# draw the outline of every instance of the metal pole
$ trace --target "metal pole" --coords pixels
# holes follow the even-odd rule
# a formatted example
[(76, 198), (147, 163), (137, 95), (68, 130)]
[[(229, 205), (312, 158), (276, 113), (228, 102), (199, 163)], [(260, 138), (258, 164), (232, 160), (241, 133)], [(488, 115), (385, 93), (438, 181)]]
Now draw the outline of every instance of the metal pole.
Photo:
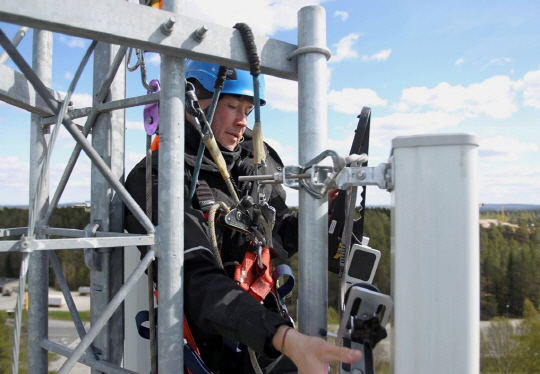
[[(14, 46), (18, 46), (26, 34), (30, 27), (22, 26), (17, 32), (12, 39), (11, 42)], [(9, 58), (9, 54), (5, 51), (0, 55), (0, 64), (3, 64), (7, 62)]]
[(445, 374), (456, 373), (475, 374), (479, 372), (479, 291), (479, 226), (477, 173), (478, 141), (474, 136), (465, 134), (400, 137), (393, 140), (395, 186), (392, 195), (392, 292), (395, 305), (392, 342), (393, 373)]
[[(116, 180), (123, 184), (124, 146), (124, 109), (112, 112), (99, 114), (96, 119), (92, 131), (92, 144), (94, 148), (109, 167)], [(96, 322), (114, 294), (120, 287), (123, 281), (123, 248), (103, 248), (98, 250), (97, 256), (100, 262), (100, 270), (92, 269), (91, 274), (91, 321)], [(96, 100), (93, 104), (99, 104), (104, 101), (107, 92), (107, 99), (114, 100), (125, 98), (125, 69), (117, 62), (122, 60), (123, 52), (117, 53), (120, 47), (101, 43), (96, 48), (94, 56), (94, 87)], [(99, 231), (123, 232), (123, 216), (122, 203), (115, 192), (98, 169), (92, 164), (91, 175), (91, 222), (99, 225)], [(120, 364), (123, 354), (123, 309), (119, 308), (93, 344), (96, 355), (99, 359), (116, 364)], [(102, 87), (111, 86), (109, 91), (101, 91)], [(119, 69), (115, 76), (107, 73)], [(93, 369), (92, 374), (99, 374), (97, 370)]]
[[(58, 184), (57, 189), (52, 199), (44, 220), (44, 225), (48, 225), (51, 217), (58, 204), (60, 198), (71, 174), (82, 149), (80, 145), (77, 142), (62, 176)], [(115, 58), (111, 65), (109, 70), (103, 81), (100, 89), (96, 95), (95, 104), (98, 105), (104, 101), (123, 60), (127, 48), (122, 46), (118, 50)], [(91, 111), (83, 128), (82, 132), (85, 137), (88, 135), (96, 119), (98, 112), (94, 111)], [(122, 74), (125, 76), (125, 70)]]
[[(159, 304), (158, 313), (158, 367), (160, 372), (167, 373), (177, 372), (183, 368), (183, 255), (184, 189), (184, 104), (185, 86), (184, 59), (161, 55), (161, 80), (162, 84), (160, 106), (160, 142), (158, 184), (158, 199), (159, 230), (156, 238), (159, 242), (158, 269)], [(185, 8), (182, 0), (163, 0), (163, 10), (182, 14)]]
[[(48, 251), (36, 251), (30, 254), (29, 273), (28, 281), (29, 287), (28, 334), (28, 372), (45, 373), (48, 369), (48, 358), (47, 351), (41, 347), (40, 342), (48, 337)], [(47, 170), (42, 174), (41, 169), (45, 163), (49, 136), (49, 127), (41, 127), (41, 117), (32, 113), (31, 118), (30, 165), (30, 178), (29, 189), (30, 195), (29, 208), (36, 207), (33, 216), (36, 222), (43, 218), (48, 207), (49, 174)], [(52, 74), (52, 48), (53, 40), (51, 31), (34, 30), (33, 39), (33, 53), (32, 62), (33, 68), (37, 75), (47, 86), (51, 86)], [(36, 187), (41, 174), (41, 191), (37, 194)], [(19, 289), (19, 293), (24, 295), (25, 289)], [(39, 201), (33, 202), (39, 194)]]
[[(306, 191), (300, 190), (299, 197), (299, 294), (298, 315), (299, 331), (314, 336), (323, 336), (326, 329), (327, 317), (327, 262), (327, 199), (313, 199)], [(299, 161), (302, 165), (326, 149), (327, 127), (327, 63), (325, 54), (315, 52), (298, 55), (299, 137)], [(298, 48), (307, 47), (317, 47), (326, 48), (326, 34), (325, 9), (318, 6), (309, 6), (301, 9), (298, 14)]]

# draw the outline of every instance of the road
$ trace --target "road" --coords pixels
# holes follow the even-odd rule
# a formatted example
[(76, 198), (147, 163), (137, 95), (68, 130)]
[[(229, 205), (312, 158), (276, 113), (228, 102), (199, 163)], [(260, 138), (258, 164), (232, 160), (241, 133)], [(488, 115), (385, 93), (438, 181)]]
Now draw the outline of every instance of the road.
[[(61, 344), (70, 348), (74, 349), (80, 340), (73, 322), (69, 321), (49, 320), (49, 340), (55, 343)], [(15, 310), (16, 306), (17, 295), (14, 291), (10, 296), (0, 296), (0, 310)], [(90, 310), (90, 296), (81, 296), (76, 293), (71, 293), (78, 311), (86, 311)], [(54, 371), (58, 371), (66, 359), (57, 355), (49, 363), (49, 370)], [(77, 363), (70, 373), (75, 374), (87, 374), (91, 373), (91, 369), (84, 365)], [(49, 307), (49, 311), (69, 311), (65, 302), (59, 307)], [(61, 293), (55, 290), (49, 290), (49, 297), (63, 297)], [(85, 328), (87, 332), (90, 327), (90, 323), (84, 323)]]

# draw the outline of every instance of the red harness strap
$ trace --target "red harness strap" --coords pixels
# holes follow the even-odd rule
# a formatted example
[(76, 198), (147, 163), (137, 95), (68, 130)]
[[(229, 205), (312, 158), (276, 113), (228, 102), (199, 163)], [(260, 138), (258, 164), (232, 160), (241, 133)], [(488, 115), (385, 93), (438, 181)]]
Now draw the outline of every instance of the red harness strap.
[(272, 264), (271, 266), (270, 250), (267, 248), (263, 248), (261, 258), (263, 265), (262, 270), (257, 263), (257, 255), (251, 251), (247, 251), (242, 264), (237, 264), (235, 268), (234, 280), (245, 290), (247, 291), (258, 301), (264, 300), (274, 285), (274, 281), (271, 274)]

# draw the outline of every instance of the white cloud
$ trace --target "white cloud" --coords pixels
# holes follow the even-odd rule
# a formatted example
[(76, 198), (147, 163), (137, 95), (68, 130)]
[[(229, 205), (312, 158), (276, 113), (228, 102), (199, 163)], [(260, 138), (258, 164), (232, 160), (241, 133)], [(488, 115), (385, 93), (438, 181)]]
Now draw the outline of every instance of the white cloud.
[(74, 76), (72, 72), (68, 71), (67, 70), (64, 74), (64, 78), (67, 80), (72, 80)]
[(4, 196), (3, 204), (11, 204), (15, 205), (22, 204), (28, 204), (29, 184), (29, 163), (21, 160), (16, 156), (0, 156), (0, 196)]
[(375, 91), (370, 89), (359, 89), (347, 88), (340, 91), (331, 90), (328, 95), (328, 103), (332, 109), (337, 112), (349, 114), (358, 114), (363, 106), (374, 107), (379, 106), (383, 107), (387, 105), (387, 101), (379, 97)]
[(86, 44), (86, 40), (81, 38), (68, 36), (61, 34), (59, 36), (59, 40), (66, 45), (71, 48), (85, 48)]
[(273, 109), (277, 109), (286, 112), (296, 112), (298, 108), (298, 83), (295, 81), (277, 78), (272, 76), (266, 75), (265, 78), (265, 98), (269, 107)]
[(269, 145), (278, 153), (284, 165), (298, 165), (298, 146), (283, 146), (279, 141), (265, 136), (264, 141)]
[(493, 65), (502, 66), (513, 61), (513, 59), (512, 58), (504, 57), (501, 57), (493, 59), (487, 63), (483, 66), (482, 66), (481, 70)]
[(516, 164), (501, 166), (492, 166), (488, 167), (481, 163), (479, 170), (479, 201), (482, 203), (505, 203), (510, 202), (515, 203), (530, 204), (538, 203), (538, 187), (540, 184), (540, 171), (536, 168), (531, 168), (530, 166), (522, 164)]
[[(71, 101), (73, 102), (73, 106), (76, 108), (92, 107), (92, 104), (93, 98), (91, 94), (83, 93), (73, 93), (71, 96)], [(59, 91), (60, 94), (63, 99), (66, 96), (67, 92), (63, 91)]]
[(358, 57), (358, 52), (353, 49), (353, 45), (359, 38), (360, 34), (356, 33), (352, 33), (339, 40), (339, 42), (333, 45), (335, 52), (332, 57), (329, 61), (331, 63), (339, 62), (346, 59), (352, 59)]
[(343, 21), (347, 20), (349, 16), (349, 13), (345, 11), (335, 11), (334, 16), (335, 17), (339, 17)]
[[(268, 75), (265, 75), (265, 97), (268, 107), (285, 112), (298, 112), (298, 82), (279, 78)], [(327, 77), (326, 81), (327, 85), (327, 90), (330, 85), (332, 70), (327, 68)]]
[(440, 111), (431, 111), (422, 113), (394, 113), (390, 115), (382, 117), (372, 117), (371, 125), (372, 127), (370, 134), (371, 138), (371, 145), (389, 147), (391, 139), (397, 136), (405, 136), (419, 134), (435, 133), (449, 127), (455, 127), (463, 120), (463, 116), (458, 114), (451, 114)]
[(144, 131), (144, 125), (142, 121), (133, 121), (127, 120), (125, 121), (126, 127), (126, 129), (133, 130), (139, 130)]
[(392, 51), (392, 49), (385, 49), (387, 50), (382, 50), (372, 55), (363, 55), (362, 57), (362, 61), (364, 62), (375, 61), (379, 62), (387, 60), (390, 56)]
[(201, 20), (232, 27), (238, 22), (245, 22), (252, 28), (255, 34), (263, 34), (269, 36), (281, 30), (290, 30), (297, 27), (297, 13), (303, 7), (310, 5), (320, 5), (324, 0), (298, 0), (294, 1), (280, 0), (271, 1), (259, 0), (254, 0), (247, 2), (243, 0), (229, 0), (231, 1), (212, 2), (211, 11), (208, 8), (208, 2), (200, 1), (191, 1), (186, 3), (186, 15)]
[(515, 101), (517, 90), (520, 86), (514, 82), (507, 76), (495, 76), (480, 83), (472, 84), (466, 87), (461, 85), (453, 86), (445, 82), (440, 83), (435, 88), (419, 87), (414, 87), (402, 90), (401, 102), (398, 105), (399, 110), (406, 110), (419, 111), (427, 108), (452, 113), (462, 113), (469, 117), (475, 117), (479, 115), (485, 115), (495, 118), (507, 118), (519, 109)]
[(491, 137), (480, 142), (479, 152), (479, 156), (492, 161), (505, 162), (513, 162), (518, 161), (520, 156), (525, 153), (535, 152), (540, 149), (537, 143), (528, 143), (517, 140), (516, 139), (502, 136)]
[(135, 152), (126, 152), (125, 155), (125, 166), (126, 178), (129, 173), (134, 167), (136, 165), (145, 157), (145, 155), (142, 151), (141, 153)]
[(524, 105), (533, 107), (540, 108), (540, 70), (536, 70), (527, 73), (524, 77), (522, 81), (523, 85), (523, 95)]
[(461, 65), (465, 62), (464, 58), (461, 57), (457, 59), (454, 64), (457, 66)]
[(152, 64), (154, 66), (160, 66), (161, 60), (161, 58), (159, 53), (146, 53), (145, 55), (145, 59), (146, 63)]

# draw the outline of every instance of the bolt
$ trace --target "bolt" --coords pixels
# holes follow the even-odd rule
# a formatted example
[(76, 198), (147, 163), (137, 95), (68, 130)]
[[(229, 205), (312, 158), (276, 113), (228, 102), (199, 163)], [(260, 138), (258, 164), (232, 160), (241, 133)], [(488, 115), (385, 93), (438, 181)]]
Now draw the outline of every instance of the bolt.
[(196, 30), (192, 35), (194, 39), (198, 42), (202, 42), (202, 41), (206, 35), (209, 29), (206, 25), (203, 25), (203, 26)]
[(361, 180), (365, 179), (366, 175), (365, 171), (360, 171), (356, 174), (356, 178), (359, 180)]
[(242, 217), (241, 211), (240, 213), (239, 210), (236, 214), (237, 219), (240, 220)]
[(161, 30), (164, 34), (169, 35), (171, 34), (174, 28), (176, 22), (176, 18), (173, 16), (171, 16), (170, 19), (161, 25)]
[(146, 120), (146, 121), (148, 124), (152, 124), (153, 123), (153, 119), (152, 116), (148, 116)]

